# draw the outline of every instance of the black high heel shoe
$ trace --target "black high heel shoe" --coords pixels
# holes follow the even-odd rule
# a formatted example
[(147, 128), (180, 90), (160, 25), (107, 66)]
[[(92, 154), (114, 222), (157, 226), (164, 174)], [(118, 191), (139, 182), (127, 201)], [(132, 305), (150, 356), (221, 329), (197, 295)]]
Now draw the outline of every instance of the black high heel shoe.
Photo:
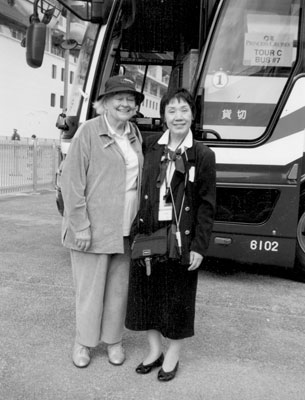
[(150, 372), (154, 368), (161, 366), (164, 360), (164, 356), (162, 352), (160, 356), (160, 357), (152, 363), (145, 365), (142, 363), (137, 366), (135, 371), (140, 374), (146, 374)]
[(176, 373), (178, 369), (179, 363), (179, 361), (178, 361), (175, 367), (172, 371), (166, 372), (161, 368), (158, 373), (158, 380), (161, 381), (169, 381), (175, 378)]

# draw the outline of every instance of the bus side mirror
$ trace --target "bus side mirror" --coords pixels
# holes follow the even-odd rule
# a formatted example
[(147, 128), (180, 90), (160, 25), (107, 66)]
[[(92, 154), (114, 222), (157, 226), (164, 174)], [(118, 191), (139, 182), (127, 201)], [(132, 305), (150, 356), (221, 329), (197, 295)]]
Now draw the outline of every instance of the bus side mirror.
[(46, 37), (46, 25), (35, 18), (33, 18), (30, 25), (27, 30), (26, 37), (26, 60), (28, 65), (33, 68), (39, 68), (42, 64), (44, 54)]

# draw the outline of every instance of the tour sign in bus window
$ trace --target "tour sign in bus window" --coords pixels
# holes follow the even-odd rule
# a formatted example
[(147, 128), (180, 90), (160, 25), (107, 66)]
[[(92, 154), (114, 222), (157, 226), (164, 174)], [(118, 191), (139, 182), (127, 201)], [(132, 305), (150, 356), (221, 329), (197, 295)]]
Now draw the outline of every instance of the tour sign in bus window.
[(198, 92), (198, 104), (200, 111), (198, 122), (207, 139), (249, 141), (257, 140), (264, 134), (283, 90), (291, 74), (297, 58), (299, 43), (299, 24), (300, 0), (283, 1), (279, 0), (229, 0), (224, 5), (225, 9), (212, 39)]
[(295, 59), (295, 52), (293, 52), (293, 44), (296, 33), (298, 19), (291, 17), (275, 15), (272, 16), (256, 14), (249, 14), (247, 23), (248, 27), (248, 32), (245, 33), (244, 50), (244, 57), (243, 64), (247, 65), (264, 67), (268, 66), (279, 67), (290, 67)]

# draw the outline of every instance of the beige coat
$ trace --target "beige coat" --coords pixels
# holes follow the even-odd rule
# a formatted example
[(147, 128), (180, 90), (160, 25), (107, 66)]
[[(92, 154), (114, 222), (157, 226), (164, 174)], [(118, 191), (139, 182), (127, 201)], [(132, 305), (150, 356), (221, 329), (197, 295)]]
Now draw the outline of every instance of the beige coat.
[[(61, 182), (63, 199), (65, 208), (64, 212), (62, 230), (62, 240), (64, 246), (77, 250), (75, 243), (75, 233), (82, 231), (90, 227), (92, 236), (92, 244), (87, 252), (112, 254), (124, 252), (123, 239), (123, 222), (126, 174), (124, 157), (119, 147), (110, 135), (103, 114), (82, 124), (77, 131), (72, 141), (66, 158), (63, 164)], [(131, 123), (131, 129), (128, 137), (133, 148), (137, 152), (139, 163), (138, 190), (138, 200), (140, 195), (140, 186), (143, 163), (142, 147), (140, 133), (136, 134), (136, 128)]]

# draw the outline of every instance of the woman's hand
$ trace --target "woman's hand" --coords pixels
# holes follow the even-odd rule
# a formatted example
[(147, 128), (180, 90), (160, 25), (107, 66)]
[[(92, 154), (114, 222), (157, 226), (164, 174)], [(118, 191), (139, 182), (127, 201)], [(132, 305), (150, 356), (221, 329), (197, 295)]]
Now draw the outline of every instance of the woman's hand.
[(190, 268), (189, 266), (188, 271), (192, 271), (198, 268), (200, 265), (203, 259), (203, 256), (197, 252), (191, 251), (190, 254)]
[(87, 251), (91, 245), (91, 232), (90, 228), (88, 228), (83, 231), (77, 232), (75, 235), (75, 241), (76, 245), (80, 251)]

